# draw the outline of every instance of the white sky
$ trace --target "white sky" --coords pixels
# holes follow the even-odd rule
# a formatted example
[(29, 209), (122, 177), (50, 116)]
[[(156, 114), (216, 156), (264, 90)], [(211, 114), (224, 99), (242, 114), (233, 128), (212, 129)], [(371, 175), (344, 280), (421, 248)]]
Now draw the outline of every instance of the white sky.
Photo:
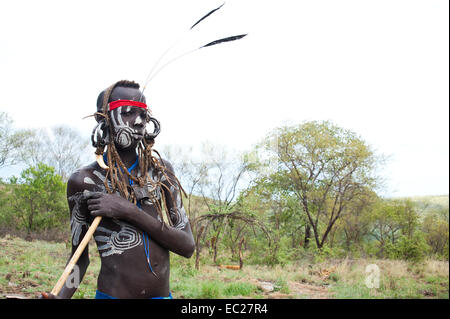
[(158, 57), (184, 33), (185, 37), (168, 55), (167, 59), (221, 37), (249, 32), (247, 37), (239, 41), (200, 50), (171, 64), (151, 82), (145, 93), (154, 115), (163, 124), (156, 148), (171, 143), (197, 145), (206, 140), (243, 150), (259, 141), (272, 129), (284, 123), (299, 123), (306, 120), (330, 120), (338, 125), (356, 132), (379, 152), (392, 157), (383, 173), (387, 179), (386, 196), (436, 195), (449, 193), (449, 4), (448, 0), (322, 1), (227, 0), (225, 6), (189, 32), (183, 33), (199, 18), (223, 2), (210, 0), (119, 1), (26, 1), (0, 1), (0, 110), (9, 113), (17, 127), (48, 127), (59, 124), (67, 124), (90, 136), (95, 120), (81, 118), (94, 112), (98, 93), (117, 80), (128, 79), (142, 83)]

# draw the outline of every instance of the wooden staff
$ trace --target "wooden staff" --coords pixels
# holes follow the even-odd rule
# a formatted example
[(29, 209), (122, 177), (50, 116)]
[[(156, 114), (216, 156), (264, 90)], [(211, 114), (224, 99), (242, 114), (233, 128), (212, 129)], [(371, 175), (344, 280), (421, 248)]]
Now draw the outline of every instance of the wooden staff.
[(52, 290), (50, 294), (57, 296), (64, 285), (68, 277), (73, 269), (79, 258), (88, 244), (100, 222), (103, 216), (96, 216), (91, 225), (85, 235), (83, 239), (69, 261), (61, 276)]

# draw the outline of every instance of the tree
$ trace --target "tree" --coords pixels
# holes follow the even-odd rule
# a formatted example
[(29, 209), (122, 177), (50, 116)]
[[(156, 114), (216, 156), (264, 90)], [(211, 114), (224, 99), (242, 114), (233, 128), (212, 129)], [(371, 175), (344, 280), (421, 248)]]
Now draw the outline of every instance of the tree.
[(28, 168), (22, 171), (20, 178), (12, 177), (10, 180), (12, 191), (9, 202), (9, 213), (18, 227), (26, 229), (29, 238), (32, 231), (40, 229), (45, 229), (53, 227), (66, 219), (68, 210), (65, 198), (65, 185), (60, 176), (55, 173), (53, 168), (41, 163), (36, 166)]
[(55, 168), (56, 173), (60, 175), (66, 182), (69, 176), (77, 169), (88, 162), (87, 154), (93, 153), (89, 150), (89, 142), (87, 138), (82, 137), (77, 130), (66, 126), (55, 126), (49, 131), (46, 129), (34, 129), (28, 141), (22, 150), (22, 159), (27, 165), (35, 166), (39, 163), (44, 163)]
[[(308, 223), (302, 207), (297, 199), (292, 193), (289, 188), (278, 179), (277, 173), (258, 178), (252, 187), (246, 192), (245, 196), (244, 207), (258, 215), (258, 220), (265, 223), (267, 229), (270, 235), (269, 243), (262, 254), (261, 250), (257, 252), (259, 259), (263, 256), (264, 263), (273, 264), (282, 262), (283, 256), (289, 255), (288, 251), (295, 252), (292, 248), (298, 248), (305, 245), (304, 237)], [(261, 237), (259, 241), (264, 241)], [(268, 173), (270, 171), (264, 170)]]
[(196, 157), (194, 147), (165, 146), (162, 155), (170, 160), (182, 185), (186, 192), (187, 202), (185, 206), (188, 212), (196, 244), (196, 268), (199, 268), (199, 260), (202, 248), (207, 243), (212, 249), (214, 262), (217, 262), (217, 256), (219, 243), (226, 229), (228, 235), (225, 244), (229, 245), (235, 256), (235, 247), (230, 245), (235, 245), (239, 242), (243, 243), (243, 235), (248, 227), (262, 227), (254, 217), (245, 210), (241, 209), (239, 197), (241, 191), (247, 188), (250, 181), (245, 178), (248, 170), (248, 164), (243, 157), (227, 150), (223, 147), (214, 145), (208, 142), (204, 142)]
[[(248, 187), (249, 181), (245, 179), (245, 175), (248, 169), (248, 164), (243, 157), (239, 154), (230, 155), (225, 147), (215, 146), (210, 143), (203, 143), (202, 147), (203, 171), (201, 178), (198, 182), (198, 188), (202, 201), (207, 208), (207, 213), (197, 217), (193, 220), (194, 229), (202, 229), (202, 232), (198, 232), (196, 236), (202, 235), (204, 243), (206, 235), (210, 234), (210, 241), (213, 252), (213, 260), (216, 264), (217, 258), (218, 244), (226, 226), (230, 227), (230, 232), (239, 224), (230, 221), (239, 221), (245, 224), (257, 224), (256, 220), (251, 216), (249, 216), (238, 210), (238, 203), (237, 199), (241, 191)], [(201, 248), (199, 245), (196, 250), (196, 259), (199, 258)], [(195, 240), (200, 244), (202, 240)]]
[(414, 250), (417, 252), (416, 248), (422, 245), (422, 240), (417, 233), (419, 225), (419, 216), (413, 203), (407, 199), (380, 199), (374, 206), (370, 216), (371, 222), (371, 228), (370, 233), (378, 242), (379, 246), (378, 255), (382, 257), (388, 256), (400, 259), (402, 254), (410, 255), (406, 251), (415, 246)]
[(175, 174), (180, 182), (187, 196), (187, 202), (185, 206), (188, 215), (191, 220), (195, 219), (199, 212), (204, 209), (204, 205), (199, 205), (200, 199), (194, 194), (200, 195), (199, 187), (200, 181), (205, 178), (207, 171), (207, 166), (206, 162), (196, 159), (195, 159), (193, 147), (191, 146), (184, 147), (175, 145), (164, 146), (161, 154), (163, 157), (168, 159), (174, 168)]
[(367, 192), (366, 196), (362, 196), (349, 205), (347, 214), (343, 216), (339, 224), (339, 229), (343, 234), (345, 247), (348, 252), (352, 246), (357, 245), (360, 246), (369, 233), (372, 219), (371, 218), (371, 214), (374, 206), (378, 199), (377, 195), (373, 192)]
[(20, 160), (19, 150), (23, 147), (27, 139), (31, 135), (29, 131), (25, 130), (15, 130), (12, 125), (13, 121), (6, 113), (0, 111), (0, 168), (16, 164), (21, 161)]
[[(337, 126), (328, 121), (322, 122), (313, 121), (294, 126), (284, 126), (273, 131), (259, 147), (262, 150), (269, 154), (268, 159), (273, 162), (275, 157), (278, 163), (276, 175), (279, 184), (296, 196), (306, 216), (315, 241), (318, 248), (322, 248), (338, 219), (348, 212), (351, 203), (376, 187), (377, 181), (375, 174), (376, 165), (381, 163), (381, 158), (376, 157), (371, 148), (359, 137), (355, 133)], [(277, 146), (274, 150), (273, 144)]]
[(448, 258), (449, 240), (449, 211), (448, 207), (446, 208), (441, 208), (437, 210), (429, 212), (425, 217), (422, 224), (422, 229), (425, 235), (426, 240), (431, 249), (431, 253), (443, 256)]
[(87, 139), (82, 137), (78, 131), (72, 128), (65, 126), (57, 126), (52, 128), (52, 140), (50, 152), (51, 156), (48, 160), (49, 165), (55, 167), (56, 173), (62, 177), (64, 181), (67, 181), (70, 175), (88, 161), (86, 154), (92, 153), (92, 160), (93, 158), (93, 151), (89, 152), (90, 143)]
[(198, 270), (199, 264), (200, 252), (204, 243), (205, 227), (194, 222), (201, 211), (207, 211), (207, 208), (200, 196), (194, 196), (199, 194), (199, 183), (204, 178), (207, 171), (206, 163), (200, 160), (195, 159), (193, 147), (191, 146), (183, 147), (175, 145), (164, 146), (161, 153), (164, 159), (165, 158), (169, 160), (173, 167), (176, 175), (180, 182), (185, 192), (187, 202), (182, 202), (185, 208), (191, 224), (191, 228), (195, 239), (195, 249), (196, 253), (195, 266)]

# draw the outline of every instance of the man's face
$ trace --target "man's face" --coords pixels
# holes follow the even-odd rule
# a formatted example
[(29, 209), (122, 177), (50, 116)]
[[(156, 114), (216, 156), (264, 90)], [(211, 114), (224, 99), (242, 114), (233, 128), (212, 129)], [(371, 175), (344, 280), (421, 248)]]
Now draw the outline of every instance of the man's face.
[(145, 131), (147, 110), (136, 106), (121, 106), (110, 111), (110, 117), (113, 125), (114, 139), (117, 148), (122, 149), (126, 149), (131, 147), (135, 148), (143, 138)]
[[(114, 109), (110, 113), (115, 144), (118, 149), (135, 148), (144, 136), (146, 124), (146, 116), (147, 110), (136, 106), (128, 106), (124, 105)], [(111, 99), (114, 101), (120, 100), (145, 101), (139, 90), (135, 88), (123, 87), (116, 87), (111, 94)]]

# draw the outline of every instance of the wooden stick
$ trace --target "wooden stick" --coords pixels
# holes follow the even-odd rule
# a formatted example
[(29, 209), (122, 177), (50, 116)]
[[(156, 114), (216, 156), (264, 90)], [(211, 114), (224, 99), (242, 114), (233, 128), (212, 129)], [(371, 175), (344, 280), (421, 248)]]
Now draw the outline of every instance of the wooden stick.
[(102, 218), (101, 216), (97, 216), (92, 223), (85, 235), (83, 239), (74, 253), (71, 258), (58, 281), (51, 292), (51, 294), (57, 296), (64, 285), (67, 279), (85, 248), (88, 244), (100, 222)]

